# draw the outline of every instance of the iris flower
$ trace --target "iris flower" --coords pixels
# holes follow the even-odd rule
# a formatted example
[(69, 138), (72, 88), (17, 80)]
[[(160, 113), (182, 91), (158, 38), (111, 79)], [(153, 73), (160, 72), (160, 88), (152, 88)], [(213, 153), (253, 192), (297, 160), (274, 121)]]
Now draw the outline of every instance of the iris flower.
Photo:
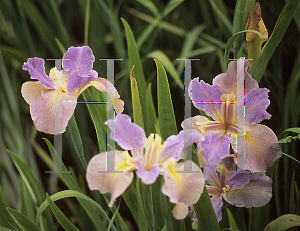
[[(244, 165), (240, 167), (255, 172), (264, 173), (267, 166), (272, 166), (275, 160), (281, 156), (281, 150), (276, 136), (270, 128), (264, 125), (257, 124), (265, 119), (269, 119), (271, 116), (266, 110), (270, 102), (268, 98), (268, 94), (269, 90), (265, 88), (259, 88), (257, 81), (253, 79), (247, 71), (249, 63), (245, 60), (244, 71), (244, 92), (245, 96), (237, 103), (237, 61), (229, 63), (227, 72), (216, 76), (213, 80), (213, 85), (206, 84), (205, 82), (196, 78), (191, 81), (189, 87), (189, 95), (192, 100), (193, 104), (197, 109), (202, 110), (209, 116), (213, 117), (213, 121), (203, 116), (198, 116), (185, 120), (183, 124), (184, 128), (191, 128), (196, 129), (205, 137), (204, 141), (200, 142), (200, 148), (199, 153), (202, 149), (205, 153), (203, 160), (214, 165), (218, 164), (219, 160), (229, 154), (231, 142), (232, 148), (236, 150), (237, 139), (244, 140), (245, 146), (245, 153), (237, 153), (237, 158), (244, 158), (245, 154)], [(239, 125), (241, 120), (244, 120), (244, 129), (245, 133), (241, 136), (236, 136), (241, 128)], [(245, 107), (245, 111), (237, 113), (237, 105)]]
[[(173, 215), (176, 219), (182, 219), (186, 217), (188, 213), (188, 206), (197, 202), (203, 190), (204, 184), (204, 179), (200, 169), (194, 162), (190, 163), (194, 172), (187, 172), (181, 173), (177, 171), (184, 171), (184, 163), (177, 163), (184, 148), (184, 139), (189, 140), (189, 145), (201, 138), (197, 131), (182, 131), (177, 135), (170, 136), (163, 144), (159, 135), (150, 134), (147, 139), (143, 129), (137, 125), (131, 122), (131, 118), (127, 115), (123, 114), (118, 114), (115, 120), (110, 120), (106, 121), (106, 125), (115, 132), (114, 137), (111, 133), (111, 138), (115, 140), (124, 151), (120, 151), (114, 150), (107, 153), (103, 152), (93, 157), (89, 163), (87, 169), (87, 182), (91, 190), (98, 190), (103, 194), (108, 192), (111, 193), (111, 199), (109, 205), (111, 207), (117, 197), (123, 193), (133, 180), (133, 171), (136, 170), (137, 175), (145, 185), (154, 183), (159, 175), (163, 173), (164, 183), (162, 187), (162, 192), (169, 197), (171, 202), (176, 204), (172, 211)], [(106, 156), (115, 153), (115, 171), (122, 171), (120, 172), (110, 173), (106, 172)]]
[[(222, 163), (217, 166), (218, 168), (218, 172), (216, 171), (216, 167), (210, 164), (203, 168), (203, 173), (205, 180), (211, 185), (206, 185), (207, 191), (211, 197), (211, 201), (217, 217), (219, 223), (222, 219), (221, 208), (223, 204), (222, 197), (229, 203), (238, 207), (244, 207), (248, 208), (253, 207), (259, 207), (263, 206), (269, 202), (272, 196), (272, 180), (268, 177), (264, 175), (259, 173), (255, 173), (247, 171), (240, 169), (234, 169), (229, 172), (225, 163)], [(229, 157), (232, 161), (234, 166), (234, 159)]]
[[(30, 106), (30, 110), (31, 116), (38, 131), (46, 133), (55, 134), (63, 133), (67, 126), (68, 122), (72, 115), (75, 109), (78, 97), (84, 90), (90, 86), (94, 87), (100, 91), (108, 92), (109, 96), (114, 103), (116, 112), (121, 114), (124, 104), (114, 86), (106, 79), (98, 77), (98, 73), (93, 68), (93, 63), (95, 59), (91, 48), (87, 46), (82, 47), (70, 47), (63, 57), (62, 65), (64, 70), (60, 71), (55, 67), (50, 70), (49, 77), (45, 73), (44, 60), (40, 58), (29, 58), (22, 68), (23, 70), (28, 71), (31, 76), (31, 79), (36, 79), (40, 81), (33, 81), (25, 82), (22, 86), (21, 92), (24, 99)], [(54, 125), (58, 122), (59, 126)]]

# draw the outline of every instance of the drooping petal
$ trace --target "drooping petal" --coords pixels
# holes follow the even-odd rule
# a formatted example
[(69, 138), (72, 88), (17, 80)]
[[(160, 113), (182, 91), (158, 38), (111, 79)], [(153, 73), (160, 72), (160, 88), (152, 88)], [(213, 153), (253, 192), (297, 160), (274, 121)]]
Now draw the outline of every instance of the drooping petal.
[(224, 199), (229, 203), (238, 207), (244, 207), (248, 208), (253, 207), (259, 207), (263, 206), (269, 202), (272, 196), (272, 180), (268, 177), (264, 175), (257, 173), (251, 173), (250, 179), (250, 183), (246, 184), (242, 189), (230, 190), (223, 194)]
[[(169, 166), (165, 171), (164, 176), (164, 183), (162, 187), (162, 192), (169, 197), (171, 202), (179, 205), (176, 209), (172, 211), (175, 218), (180, 219), (185, 218), (188, 214), (188, 210), (182, 204), (186, 204), (187, 206), (191, 204), (195, 204), (199, 199), (203, 190), (204, 184), (204, 180), (203, 175), (199, 167), (194, 163), (187, 163), (192, 165), (192, 171), (198, 171), (196, 172), (187, 171), (185, 172), (176, 172), (179, 171), (184, 171), (184, 163), (180, 163), (176, 164), (176, 161), (173, 159)], [(179, 207), (183, 208), (184, 207), (184, 210), (180, 212)]]
[(250, 173), (246, 171), (241, 169), (236, 169), (238, 170), (232, 170), (226, 178), (226, 180), (225, 184), (229, 186), (230, 188), (230, 190), (240, 189), (244, 187), (244, 186), (250, 182)]
[(32, 82), (34, 81), (29, 81), (24, 83), (23, 84), (21, 89), (21, 93), (23, 97), (28, 104), (30, 104), (31, 100), (43, 90), (45, 91), (48, 89), (43, 86), (42, 86), (40, 82), (38, 81)]
[(187, 216), (188, 212), (188, 205), (184, 203), (177, 203), (173, 209), (172, 212), (173, 216), (178, 220), (184, 219)]
[(219, 114), (221, 109), (221, 105), (220, 98), (222, 94), (222, 92), (219, 84), (212, 85), (206, 84), (202, 79), (199, 83), (199, 78), (195, 78), (190, 82), (188, 91), (189, 95), (192, 100), (193, 104), (197, 109), (205, 111), (206, 114), (212, 117), (216, 120), (218, 119), (220, 115)]
[(222, 214), (221, 209), (223, 205), (222, 196), (213, 196), (212, 198), (211, 196), (211, 201), (215, 212), (217, 217), (218, 222), (220, 222), (222, 219)]
[(220, 189), (220, 187), (219, 178), (217, 174), (216, 169), (213, 165), (208, 164), (208, 165), (203, 168), (203, 174), (204, 178), (208, 183), (216, 188)]
[(111, 101), (114, 103), (115, 111), (118, 113), (122, 113), (124, 109), (124, 100), (123, 102), (120, 98), (120, 96), (115, 88), (111, 82), (106, 79), (102, 78), (97, 78), (97, 79), (91, 82), (91, 85), (100, 91), (107, 92), (109, 96)]
[(207, 132), (209, 133), (205, 134), (205, 139), (200, 144), (205, 153), (203, 160), (215, 165), (220, 161), (220, 159), (228, 155), (229, 155), (229, 144), (231, 143), (231, 139), (228, 134), (223, 135), (223, 133), (219, 133)]
[(220, 171), (221, 169), (221, 165), (225, 165), (224, 166), (228, 172), (233, 171), (231, 170), (236, 169), (235, 156), (236, 155), (231, 154), (230, 155), (223, 157), (225, 158), (220, 159), (220, 160), (217, 166), (216, 167), (217, 171), (221, 172)]
[(160, 162), (162, 162), (166, 161), (171, 158), (176, 158), (174, 159), (179, 160), (181, 158), (181, 154), (184, 148), (189, 146), (193, 144), (194, 143), (198, 143), (204, 140), (203, 136), (197, 131), (193, 129), (187, 129), (189, 130), (184, 130), (180, 131), (178, 135), (173, 135), (167, 138), (168, 139), (164, 142), (160, 157)]
[[(271, 129), (264, 125), (256, 124), (254, 125), (246, 125), (245, 130), (246, 134), (245, 137), (241, 137), (238, 139), (245, 139), (245, 155), (244, 166), (240, 166), (248, 170), (256, 172), (264, 173), (267, 166), (272, 166), (275, 161), (281, 156), (282, 151), (278, 143), (277, 137)], [(244, 158), (244, 153), (237, 153), (237, 158)], [(233, 144), (233, 148), (235, 151), (235, 144)]]
[[(237, 92), (237, 61), (233, 61), (228, 64), (228, 69), (226, 73), (223, 73), (216, 76), (213, 80), (213, 84), (219, 84), (221, 89), (223, 93), (228, 94)], [(259, 87), (257, 81), (253, 79), (249, 73), (248, 74), (247, 70), (249, 66), (249, 63), (246, 59), (244, 62), (244, 76), (245, 90), (245, 94), (246, 94), (253, 89), (258, 89)]]
[(140, 160), (136, 160), (137, 163), (139, 167), (137, 171), (136, 170), (137, 175), (142, 181), (145, 184), (150, 185), (148, 184), (153, 184), (156, 180), (159, 175), (159, 174), (163, 173), (163, 170), (159, 168), (158, 164), (155, 164), (153, 168), (149, 170), (146, 170), (143, 165), (141, 161)]
[(86, 81), (88, 80), (83, 80), (80, 78), (85, 78), (85, 77), (89, 78), (89, 81), (91, 81), (95, 79), (95, 78), (94, 74), (90, 75), (93, 68), (93, 63), (95, 60), (95, 58), (92, 51), (90, 47), (86, 46), (80, 47), (73, 47), (72, 45), (64, 55), (63, 58), (64, 59), (62, 63), (63, 68), (67, 71), (68, 75), (68, 78), (67, 89), (69, 92), (82, 87), (85, 84), (81, 81)]
[(197, 130), (199, 126), (199, 124), (209, 122), (210, 120), (204, 116), (195, 116), (184, 120), (181, 124), (181, 127), (184, 129), (193, 129)]
[(42, 85), (43, 86), (48, 89), (52, 89), (54, 88), (54, 84), (52, 78), (46, 75), (45, 73), (44, 60), (40, 58), (34, 57), (36, 58), (29, 58), (27, 61), (22, 67), (23, 70), (28, 71), (31, 76), (31, 79), (35, 79), (39, 80)]
[[(87, 172), (86, 176), (89, 188), (92, 190), (99, 190), (103, 194), (108, 192), (111, 193), (111, 199), (108, 207), (112, 207), (115, 199), (123, 193), (132, 181), (133, 177), (133, 170), (137, 167), (133, 158), (129, 155), (127, 151), (121, 152), (123, 151), (111, 151), (107, 154), (115, 154), (115, 173), (111, 173), (107, 172), (106, 165), (106, 159), (107, 157), (105, 152), (97, 155), (93, 157), (89, 163), (87, 168)], [(124, 171), (121, 173), (116, 171)]]
[(147, 140), (145, 133), (143, 129), (137, 125), (131, 122), (131, 118), (128, 115), (124, 114), (117, 114), (115, 120), (109, 120), (104, 123), (112, 130), (114, 130), (114, 137), (112, 132), (111, 134), (111, 139), (115, 140), (120, 146), (122, 148), (125, 150), (131, 150), (132, 152), (133, 157), (141, 156), (145, 143)]
[(269, 90), (265, 88), (261, 88), (259, 89), (254, 89), (249, 92), (245, 97), (245, 123), (248, 124), (255, 124), (260, 122), (265, 119), (270, 119), (271, 115), (267, 113), (266, 108), (269, 106), (270, 102), (268, 98), (268, 94)]
[(62, 93), (52, 90), (41, 90), (35, 97), (31, 99), (30, 104), (30, 112), (35, 125), (38, 131), (46, 133), (55, 134), (59, 134), (64, 132), (71, 117), (74, 111), (76, 106), (77, 98), (75, 92), (60, 94)]

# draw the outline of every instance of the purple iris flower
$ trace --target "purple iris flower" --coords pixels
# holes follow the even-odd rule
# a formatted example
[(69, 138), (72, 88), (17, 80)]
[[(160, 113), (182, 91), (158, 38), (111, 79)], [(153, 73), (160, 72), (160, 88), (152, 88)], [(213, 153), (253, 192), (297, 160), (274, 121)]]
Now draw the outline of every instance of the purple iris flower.
[[(267, 166), (271, 166), (281, 155), (281, 150), (276, 136), (270, 128), (264, 125), (257, 124), (265, 119), (269, 119), (271, 116), (266, 110), (270, 102), (268, 98), (268, 94), (269, 90), (265, 88), (259, 88), (257, 81), (253, 79), (247, 71), (249, 65), (248, 61), (245, 61), (244, 70), (244, 96), (241, 100), (237, 101), (237, 71), (237, 61), (229, 62), (228, 71), (217, 76), (213, 79), (213, 85), (208, 84), (198, 78), (193, 79), (190, 83), (188, 92), (193, 104), (197, 109), (202, 110), (208, 115), (212, 117), (212, 121), (203, 116), (197, 116), (186, 120), (182, 123), (183, 128), (192, 128), (197, 130), (206, 138), (200, 144), (198, 148), (199, 153), (204, 152), (203, 161), (215, 165), (224, 157), (230, 154), (230, 143), (236, 152), (238, 141), (242, 140), (245, 144), (244, 153), (237, 152), (238, 158), (244, 158), (244, 165), (240, 167), (246, 169), (256, 172), (264, 173)], [(238, 124), (244, 119), (244, 135), (238, 135), (241, 128)], [(237, 107), (241, 106), (245, 106), (245, 110), (237, 112)]]
[(163, 175), (164, 179), (164, 183), (162, 187), (162, 192), (169, 197), (171, 202), (176, 204), (172, 211), (175, 219), (184, 219), (188, 214), (188, 206), (197, 202), (203, 190), (204, 184), (204, 180), (203, 175), (199, 167), (194, 162), (190, 163), (194, 172), (179, 172), (184, 170), (184, 162), (178, 163), (185, 146), (188, 146), (201, 139), (201, 135), (197, 131), (193, 130), (182, 131), (177, 135), (171, 135), (162, 145), (162, 140), (158, 134), (151, 134), (147, 139), (143, 129), (137, 125), (131, 122), (131, 118), (127, 115), (123, 114), (118, 114), (115, 120), (110, 120), (106, 121), (106, 125), (112, 130), (114, 130), (114, 136), (110, 136), (126, 151), (122, 151), (112, 150), (110, 154), (115, 154), (115, 171), (123, 171), (120, 173), (106, 173), (106, 152), (101, 153), (93, 157), (89, 163), (87, 169), (87, 179), (90, 190), (98, 190), (103, 194), (108, 192), (111, 193), (111, 200), (108, 206), (112, 206), (116, 198), (123, 193), (133, 180), (133, 171), (136, 170), (137, 176), (141, 179), (144, 184), (153, 184), (159, 175)]
[[(55, 134), (63, 133), (67, 126), (68, 122), (74, 111), (77, 103), (77, 99), (84, 90), (90, 86), (92, 86), (101, 91), (107, 92), (114, 103), (116, 112), (119, 113), (123, 112), (124, 103), (120, 98), (119, 94), (112, 84), (106, 79), (98, 77), (98, 73), (93, 68), (93, 63), (95, 59), (91, 48), (87, 46), (81, 47), (70, 47), (63, 57), (62, 65), (64, 70), (58, 71), (55, 67), (50, 70), (49, 77), (45, 73), (44, 60), (40, 58), (29, 58), (22, 68), (23, 70), (28, 71), (31, 76), (31, 79), (36, 79), (40, 81), (33, 81), (25, 82), (22, 86), (21, 92), (24, 99), (30, 106), (30, 110), (31, 116), (38, 131), (46, 133)], [(58, 123), (62, 125), (59, 126), (55, 125)]]
[[(206, 186), (208, 192), (211, 197), (211, 201), (218, 220), (220, 222), (222, 218), (221, 208), (223, 205), (222, 197), (229, 203), (238, 207), (244, 207), (248, 208), (253, 207), (259, 207), (263, 206), (269, 202), (272, 196), (272, 180), (267, 176), (263, 174), (259, 173), (255, 173), (248, 171), (240, 169), (236, 169), (233, 156), (224, 157), (216, 167), (209, 164), (203, 168), (203, 173), (205, 180), (210, 184)], [(227, 162), (231, 162), (230, 167), (224, 160)]]

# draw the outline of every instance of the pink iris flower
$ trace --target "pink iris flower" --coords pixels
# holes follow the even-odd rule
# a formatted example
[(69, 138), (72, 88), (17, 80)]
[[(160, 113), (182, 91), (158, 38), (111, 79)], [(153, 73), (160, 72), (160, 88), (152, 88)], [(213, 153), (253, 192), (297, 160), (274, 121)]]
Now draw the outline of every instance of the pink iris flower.
[[(233, 150), (236, 150), (237, 139), (243, 139), (245, 144), (245, 149), (244, 153), (237, 153), (237, 158), (244, 158), (244, 165), (239, 167), (256, 172), (264, 173), (267, 166), (272, 166), (276, 159), (281, 156), (281, 149), (278, 143), (277, 137), (269, 127), (257, 123), (265, 119), (269, 119), (271, 115), (265, 111), (270, 103), (268, 96), (269, 89), (263, 88), (259, 88), (257, 81), (253, 79), (247, 71), (249, 65), (248, 61), (245, 61), (244, 70), (244, 98), (237, 103), (237, 61), (229, 62), (228, 71), (217, 76), (213, 79), (213, 85), (207, 84), (198, 78), (193, 79), (190, 83), (188, 92), (193, 104), (197, 109), (202, 110), (214, 120), (212, 121), (203, 116), (197, 116), (186, 120), (181, 124), (185, 129), (190, 128), (197, 129), (205, 138), (200, 144), (198, 148), (198, 152), (204, 151), (203, 161), (207, 162), (214, 165), (218, 164), (219, 160), (229, 154), (231, 143)], [(239, 127), (238, 125), (241, 120), (244, 120), (244, 128), (245, 134), (241, 136), (237, 136)], [(245, 106), (245, 110), (241, 113), (237, 114), (237, 107), (240, 105)]]
[[(71, 117), (74, 112), (77, 103), (77, 99), (84, 90), (90, 86), (94, 87), (100, 91), (107, 92), (114, 103), (116, 113), (120, 113), (123, 111), (124, 103), (120, 98), (119, 94), (112, 84), (106, 79), (98, 77), (98, 73), (93, 68), (93, 63), (95, 59), (91, 48), (87, 46), (82, 47), (70, 47), (66, 53), (64, 54), (62, 63), (63, 69), (62, 71), (58, 71), (56, 67), (52, 68), (48, 77), (45, 73), (44, 60), (40, 58), (29, 58), (22, 68), (23, 70), (28, 71), (31, 76), (31, 79), (36, 79), (40, 81), (33, 81), (25, 82), (22, 86), (21, 92), (24, 99), (30, 106), (30, 110), (31, 116), (38, 131), (46, 133), (55, 134), (63, 133), (64, 132)], [(55, 125), (59, 122), (59, 126)]]
[[(177, 135), (170, 136), (162, 145), (161, 136), (152, 134), (147, 138), (143, 129), (137, 125), (131, 122), (131, 118), (127, 115), (123, 114), (118, 114), (115, 120), (110, 120), (106, 121), (106, 125), (112, 130), (114, 130), (114, 137), (112, 134), (110, 139), (114, 139), (124, 151), (119, 151), (115, 150), (101, 153), (93, 157), (89, 163), (87, 169), (87, 182), (91, 190), (98, 190), (103, 194), (108, 192), (111, 193), (111, 199), (109, 205), (111, 207), (117, 197), (123, 193), (133, 180), (133, 171), (136, 170), (137, 176), (141, 179), (144, 184), (153, 184), (161, 173), (164, 178), (164, 183), (162, 187), (162, 192), (169, 197), (171, 202), (176, 204), (172, 211), (173, 215), (176, 219), (184, 219), (188, 214), (188, 206), (197, 202), (203, 190), (204, 184), (204, 180), (203, 175), (199, 167), (194, 162), (190, 163), (194, 172), (188, 171), (184, 173), (178, 171), (184, 171), (184, 162), (178, 163), (180, 157), (185, 145), (191, 145), (197, 140), (201, 139), (201, 135), (196, 130), (182, 131)], [(114, 154), (115, 156), (115, 171), (122, 171), (120, 172), (110, 173), (106, 172), (106, 162), (107, 154)], [(183, 140), (189, 140), (186, 144)]]
[[(223, 204), (222, 197), (229, 203), (238, 207), (244, 207), (248, 208), (253, 207), (259, 207), (263, 206), (269, 202), (272, 196), (272, 180), (267, 176), (260, 173), (255, 173), (248, 171), (240, 169), (235, 170), (235, 165), (233, 157), (225, 157), (217, 166), (217, 171), (215, 166), (209, 164), (203, 168), (203, 173), (205, 180), (210, 184), (206, 186), (208, 192), (211, 197), (211, 201), (219, 223), (222, 219), (221, 208)], [(231, 158), (231, 165), (228, 169), (228, 165), (230, 161)], [(223, 160), (226, 159), (227, 164)]]

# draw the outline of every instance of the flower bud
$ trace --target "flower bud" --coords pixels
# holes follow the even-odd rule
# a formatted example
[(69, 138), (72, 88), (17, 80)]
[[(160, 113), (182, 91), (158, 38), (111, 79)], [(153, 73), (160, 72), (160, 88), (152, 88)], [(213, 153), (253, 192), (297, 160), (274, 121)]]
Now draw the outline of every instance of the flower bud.
[(246, 25), (245, 30), (254, 30), (259, 32), (262, 34), (262, 38), (257, 34), (253, 32), (247, 32), (246, 34), (246, 38), (248, 53), (248, 58), (254, 60), (251, 62), (254, 62), (256, 58), (257, 58), (261, 51), (261, 49), (262, 43), (268, 40), (268, 32), (265, 26), (261, 17), (261, 11), (259, 2), (256, 2), (255, 6), (250, 10), (249, 17)]

